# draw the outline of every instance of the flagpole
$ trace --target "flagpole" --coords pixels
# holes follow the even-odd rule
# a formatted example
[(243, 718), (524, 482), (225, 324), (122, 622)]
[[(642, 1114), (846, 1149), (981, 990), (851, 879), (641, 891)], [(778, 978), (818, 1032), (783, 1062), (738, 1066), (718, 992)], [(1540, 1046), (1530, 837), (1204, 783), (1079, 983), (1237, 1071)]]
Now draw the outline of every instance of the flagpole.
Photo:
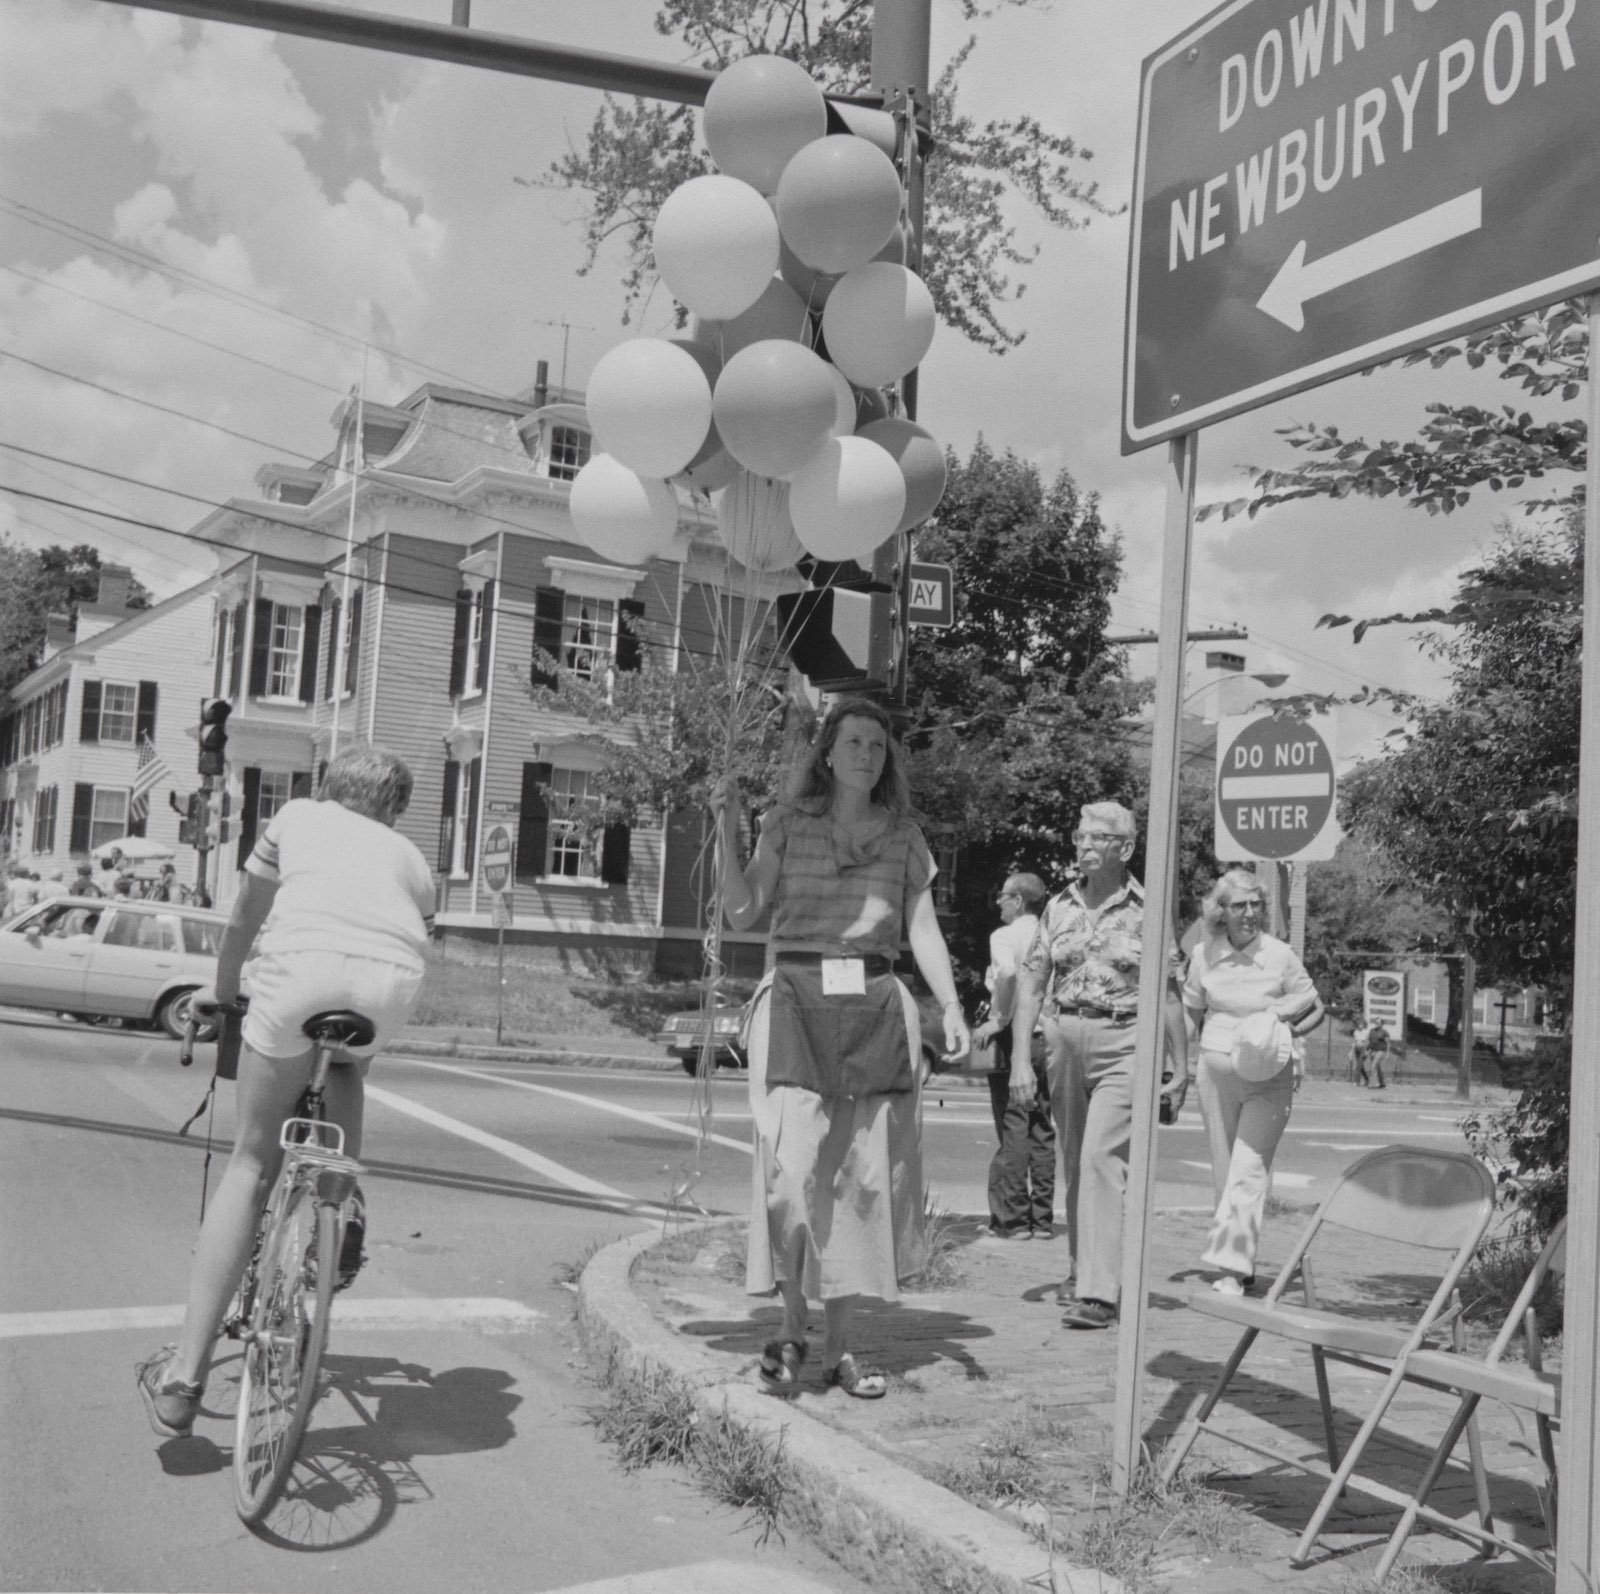
[(349, 499), (345, 551), (338, 626), (335, 641), (335, 665), (333, 705), (330, 740), (329, 762), (337, 755), (347, 657), (346, 641), (350, 627), (351, 581), (356, 517), (357, 484), (362, 463), (362, 439), (364, 416), (364, 391), (370, 347), (364, 344), (361, 379), (356, 391), (355, 425), (352, 439), (349, 469)]

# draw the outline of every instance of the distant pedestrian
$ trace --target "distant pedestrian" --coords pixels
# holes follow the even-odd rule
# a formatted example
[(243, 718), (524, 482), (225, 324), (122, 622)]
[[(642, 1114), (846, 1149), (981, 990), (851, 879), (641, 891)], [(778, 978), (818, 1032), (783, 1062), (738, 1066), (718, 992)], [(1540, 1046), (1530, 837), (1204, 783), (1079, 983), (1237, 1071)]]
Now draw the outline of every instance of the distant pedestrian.
[(103, 897), (105, 893), (94, 879), (92, 865), (85, 860), (77, 865), (76, 877), (71, 888), (71, 895), (83, 897)]
[(1251, 871), (1236, 867), (1224, 873), (1207, 896), (1202, 911), (1205, 934), (1193, 950), (1183, 988), (1184, 1009), (1199, 1033), (1198, 1094), (1209, 1143), (1216, 1208), (1202, 1261), (1219, 1272), (1212, 1288), (1223, 1294), (1240, 1295), (1253, 1283), (1260, 1227), (1270, 1186), (1272, 1160), (1288, 1121), (1303, 1068), (1302, 1037), (1322, 1021), (1323, 1007), (1309, 975), (1291, 946), (1262, 931), (1267, 912), (1263, 885)]
[(111, 894), (113, 898), (133, 900), (134, 896), (134, 880), (132, 875), (119, 875), (113, 883)]
[(995, 1066), (987, 1077), (998, 1143), (988, 1174), (989, 1232), (1003, 1239), (1051, 1238), (1055, 1180), (1055, 1139), (1042, 1034), (1036, 1028), (1030, 1060), (1037, 1093), (1027, 1102), (1013, 1100), (1011, 1087), (1012, 1029), (1021, 963), (1030, 948), (1048, 892), (1037, 874), (1019, 873), (1007, 878), (996, 902), (1002, 923), (990, 936), (990, 960), (984, 981), (990, 993), (987, 1016), (973, 1031), (974, 1046), (993, 1045)]
[(1389, 1037), (1387, 1029), (1380, 1021), (1374, 1021), (1368, 1029), (1364, 1045), (1358, 1050), (1352, 1049), (1352, 1060), (1355, 1066), (1358, 1083), (1364, 1088), (1368, 1087), (1370, 1074), (1376, 1077), (1376, 1089), (1381, 1090), (1386, 1088), (1383, 1065), (1389, 1053)]
[(186, 893), (177, 876), (175, 866), (170, 862), (162, 865), (159, 877), (153, 882), (148, 894), (152, 900), (174, 903), (179, 903), (185, 900)]
[(35, 905), (39, 899), (39, 888), (37, 876), (19, 865), (14, 871), (8, 890), (5, 917), (9, 919), (18, 915)]
[(45, 871), (44, 877), (39, 884), (39, 901), (48, 900), (68, 894), (68, 889), (64, 881), (64, 871), (59, 867), (51, 867)]
[[(1068, 1297), (1062, 1323), (1072, 1329), (1105, 1329), (1115, 1320), (1120, 1289), (1123, 1217), (1133, 1119), (1135, 1051), (1144, 914), (1143, 889), (1126, 867), (1135, 847), (1135, 818), (1125, 806), (1111, 802), (1085, 805), (1073, 838), (1081, 879), (1048, 901), (1023, 968), (1013, 1026), (1012, 1089), (1015, 1097), (1026, 1103), (1037, 1092), (1032, 1072), (1025, 1061), (1035, 1022), (1044, 1012), (1051, 1102), (1061, 1147), (1076, 1298)], [(1162, 958), (1173, 991), (1162, 1018), (1180, 1056), (1186, 1050), (1176, 998), (1177, 952), (1170, 943), (1150, 952)]]

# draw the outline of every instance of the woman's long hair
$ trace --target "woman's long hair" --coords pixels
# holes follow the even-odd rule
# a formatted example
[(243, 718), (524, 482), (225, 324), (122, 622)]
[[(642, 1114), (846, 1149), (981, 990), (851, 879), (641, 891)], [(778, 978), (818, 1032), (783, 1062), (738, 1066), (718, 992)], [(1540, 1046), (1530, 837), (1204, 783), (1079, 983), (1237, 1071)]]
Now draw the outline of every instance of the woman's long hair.
[(907, 816), (911, 807), (909, 791), (890, 716), (880, 704), (864, 697), (842, 698), (829, 709), (792, 783), (790, 801), (810, 812), (825, 812), (831, 805), (835, 792), (834, 778), (828, 762), (844, 719), (854, 717), (869, 720), (883, 729), (886, 736), (886, 753), (883, 771), (870, 795), (872, 802), (885, 808), (896, 822)]

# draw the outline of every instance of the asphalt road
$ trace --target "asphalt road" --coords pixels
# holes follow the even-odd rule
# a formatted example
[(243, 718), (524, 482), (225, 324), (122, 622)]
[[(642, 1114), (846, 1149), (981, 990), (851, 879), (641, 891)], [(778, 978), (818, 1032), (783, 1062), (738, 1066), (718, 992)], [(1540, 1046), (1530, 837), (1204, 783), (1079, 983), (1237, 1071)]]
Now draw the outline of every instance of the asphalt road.
[[(230, 1363), (219, 1365), (195, 1439), (163, 1442), (148, 1431), (132, 1385), (132, 1363), (175, 1334), (201, 1192), (204, 1122), (186, 1139), (174, 1132), (202, 1098), (205, 1078), (178, 1070), (170, 1040), (14, 1016), (0, 1019), (0, 1371), (7, 1439), (0, 1451), (0, 1586), (9, 1589), (559, 1589), (652, 1569), (670, 1569), (652, 1588), (710, 1589), (759, 1575), (766, 1591), (859, 1586), (800, 1542), (758, 1548), (739, 1514), (707, 1501), (672, 1471), (622, 1475), (583, 1415), (596, 1396), (577, 1348), (563, 1275), (594, 1246), (681, 1212), (743, 1213), (750, 1189), (749, 1114), (741, 1078), (718, 1077), (704, 1137), (685, 1075), (383, 1057), (369, 1079), (366, 1157), (370, 1263), (336, 1317), (330, 1364), (335, 1386), (316, 1411), (307, 1447), (320, 1473), (256, 1538), (233, 1517), (228, 1476)], [(1459, 1145), (1451, 1104), (1415, 1105), (1315, 1084), (1302, 1095), (1278, 1162), (1278, 1194), (1312, 1203), (1355, 1153), (1397, 1138)], [(992, 1133), (984, 1095), (958, 1087), (928, 1095), (924, 1120), (927, 1170), (935, 1202), (955, 1212), (981, 1212)], [(1209, 1206), (1209, 1167), (1193, 1097), (1180, 1123), (1160, 1132), (1157, 1206)], [(222, 1087), (215, 1116), (216, 1176), (229, 1134), (230, 1087)]]

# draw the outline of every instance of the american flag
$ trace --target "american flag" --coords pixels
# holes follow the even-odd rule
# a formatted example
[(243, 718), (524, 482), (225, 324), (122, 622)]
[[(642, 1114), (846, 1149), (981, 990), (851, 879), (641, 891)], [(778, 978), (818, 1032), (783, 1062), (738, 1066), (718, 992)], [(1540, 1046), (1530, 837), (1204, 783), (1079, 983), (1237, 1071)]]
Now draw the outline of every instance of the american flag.
[(131, 791), (130, 814), (134, 821), (143, 822), (148, 815), (150, 791), (161, 781), (174, 779), (171, 769), (154, 747), (147, 734), (141, 740), (137, 767)]

